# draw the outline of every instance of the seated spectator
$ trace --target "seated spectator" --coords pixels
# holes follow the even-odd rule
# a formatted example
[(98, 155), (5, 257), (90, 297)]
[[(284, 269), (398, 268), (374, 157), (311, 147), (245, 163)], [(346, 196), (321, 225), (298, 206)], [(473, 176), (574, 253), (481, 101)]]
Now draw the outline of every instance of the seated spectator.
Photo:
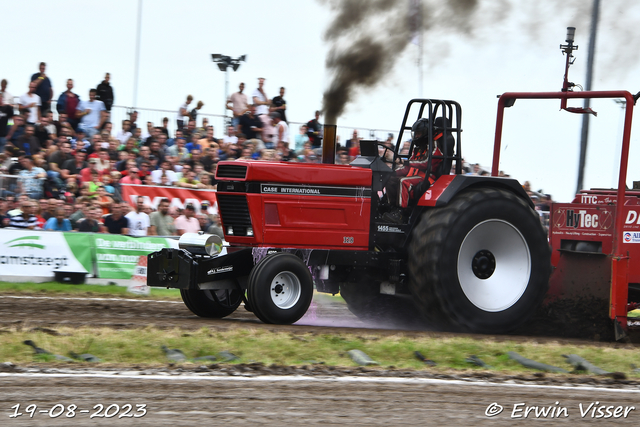
[(196, 132), (194, 132), (191, 137), (191, 141), (185, 145), (185, 147), (189, 152), (190, 153), (194, 150), (199, 150), (201, 153), (203, 150), (203, 145), (199, 143), (200, 139), (201, 141), (200, 134)]
[(126, 211), (128, 214), (128, 205), (125, 203), (114, 203), (112, 209), (112, 213), (105, 216), (103, 221), (108, 233), (113, 234), (119, 234), (126, 235), (129, 233), (128, 224), (128, 219), (124, 216)]
[(66, 211), (64, 206), (57, 206), (55, 209), (55, 215), (50, 217), (45, 223), (44, 230), (51, 231), (71, 231), (72, 229), (70, 220), (66, 218)]
[(210, 216), (213, 220), (211, 224), (206, 231), (209, 234), (213, 234), (219, 236), (223, 241), (224, 239), (224, 235), (223, 231), (221, 227), (221, 224), (219, 216), (214, 214)]
[(180, 178), (177, 184), (178, 187), (189, 188), (204, 188), (204, 186), (201, 182), (196, 179), (196, 175), (195, 171), (190, 170), (186, 173), (186, 177)]
[(176, 138), (176, 144), (172, 146), (167, 149), (167, 156), (177, 157), (178, 161), (189, 160), (189, 150), (185, 147), (186, 143), (185, 138)]
[(33, 160), (31, 156), (24, 156), (20, 158), (20, 162), (23, 168), (18, 175), (19, 176), (18, 181), (22, 189), (23, 193), (27, 194), (30, 198), (37, 199), (41, 198), (43, 194), (43, 185), (47, 175), (45, 170), (39, 167), (34, 166)]
[(208, 173), (204, 173), (201, 175), (201, 179), (200, 181), (203, 189), (216, 189), (217, 183), (217, 181), (214, 185), (212, 178), (212, 175)]
[(139, 171), (136, 167), (135, 161), (131, 160), (127, 160), (127, 175), (120, 179), (120, 184), (132, 184), (141, 185), (142, 181), (140, 180), (138, 175)]
[(125, 217), (127, 218), (128, 222), (129, 235), (135, 237), (140, 237), (148, 235), (148, 230), (150, 226), (150, 222), (149, 217), (144, 211), (145, 206), (143, 196), (138, 196), (136, 200), (136, 209), (126, 214)]
[(76, 201), (75, 208), (76, 206), (76, 211), (69, 216), (70, 221), (73, 229), (78, 229), (78, 222), (82, 219), (88, 216), (90, 206), (90, 199), (87, 197), (79, 197)]
[(10, 216), (9, 221), (9, 227), (13, 227), (23, 229), (29, 229), (34, 230), (37, 226), (37, 219), (35, 215), (33, 215), (34, 205), (33, 201), (28, 199), (22, 201), (21, 208), (16, 214)]
[(108, 215), (111, 211), (112, 206), (114, 205), (114, 201), (112, 197), (107, 192), (104, 184), (101, 182), (97, 184), (98, 188), (96, 198), (94, 203), (95, 203), (100, 207), (102, 211), (102, 215)]
[(78, 228), (78, 232), (92, 232), (96, 233), (100, 232), (104, 232), (104, 226), (101, 222), (101, 215), (102, 211), (99, 206), (95, 205), (91, 205), (88, 211), (87, 217), (79, 221)]
[(195, 207), (191, 204), (187, 204), (183, 212), (183, 215), (179, 216), (175, 221), (175, 226), (177, 231), (177, 235), (182, 235), (185, 233), (196, 233), (200, 231), (201, 227), (199, 222), (197, 218), (195, 218)]
[(9, 225), (9, 217), (7, 214), (8, 209), (8, 205), (6, 200), (4, 197), (0, 197), (0, 228), (3, 228)]
[(161, 169), (155, 170), (151, 172), (151, 178), (154, 184), (162, 184), (162, 177), (166, 176), (167, 183), (162, 185), (173, 185), (177, 181), (177, 177), (175, 173), (171, 168), (171, 163), (167, 160), (161, 163)]
[(131, 126), (131, 122), (126, 119), (122, 121), (122, 128), (116, 135), (116, 137), (121, 143), (123, 145), (132, 137), (132, 133), (130, 132)]
[(150, 222), (149, 235), (154, 235), (165, 236), (176, 235), (177, 233), (174, 223), (174, 218), (169, 213), (170, 199), (164, 198), (159, 203), (157, 211), (150, 214)]

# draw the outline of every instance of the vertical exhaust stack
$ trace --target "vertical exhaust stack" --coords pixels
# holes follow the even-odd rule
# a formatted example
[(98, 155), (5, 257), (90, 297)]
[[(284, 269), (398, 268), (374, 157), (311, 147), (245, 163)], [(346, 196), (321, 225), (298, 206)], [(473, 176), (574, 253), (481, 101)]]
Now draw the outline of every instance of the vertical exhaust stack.
[(324, 123), (324, 132), (322, 150), (322, 163), (327, 164), (335, 164), (336, 148), (336, 138), (337, 126), (335, 123), (335, 119), (331, 120), (327, 119), (327, 120), (333, 123)]

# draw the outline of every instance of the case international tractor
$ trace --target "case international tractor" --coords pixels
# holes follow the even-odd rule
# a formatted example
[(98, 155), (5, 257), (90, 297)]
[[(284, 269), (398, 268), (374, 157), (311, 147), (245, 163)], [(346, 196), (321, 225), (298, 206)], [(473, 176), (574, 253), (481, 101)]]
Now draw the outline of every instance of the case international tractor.
[[(499, 97), (492, 176), (462, 175), (462, 111), (458, 102), (417, 98), (408, 103), (393, 154), (377, 141), (361, 141), (361, 155), (349, 165), (334, 165), (336, 125), (325, 125), (323, 164), (252, 161), (220, 161), (215, 177), (218, 181), (217, 202), (227, 245), (220, 253), (221, 241), (213, 235), (184, 234), (177, 249), (165, 249), (148, 255), (148, 285), (179, 289), (186, 306), (197, 316), (219, 318), (229, 315), (242, 303), (265, 323), (288, 324), (298, 321), (307, 311), (315, 291), (342, 295), (352, 313), (364, 319), (421, 317), (434, 327), (482, 333), (506, 333), (523, 324), (543, 303), (565, 298), (586, 297), (606, 300), (620, 335), (627, 329), (628, 282), (640, 283), (640, 265), (628, 262), (640, 244), (640, 192), (625, 191), (628, 149), (634, 100), (628, 91), (575, 92), (567, 77), (573, 45), (573, 35), (562, 48), (567, 57), (564, 83), (561, 92), (529, 93), (506, 93)], [(618, 190), (583, 190), (571, 204), (553, 204), (549, 239), (529, 197), (516, 179), (497, 177), (504, 111), (519, 99), (559, 99), (563, 110), (575, 113), (588, 112), (567, 106), (567, 101), (576, 98), (624, 98), (627, 102)], [(416, 148), (412, 145), (408, 154), (401, 154), (402, 136), (419, 117), (429, 119), (429, 166), (436, 157), (441, 161), (437, 170), (428, 170), (424, 184), (415, 187), (401, 223), (387, 221), (384, 214), (389, 210), (384, 189), (401, 159), (407, 160)], [(432, 154), (437, 145), (442, 155)]]

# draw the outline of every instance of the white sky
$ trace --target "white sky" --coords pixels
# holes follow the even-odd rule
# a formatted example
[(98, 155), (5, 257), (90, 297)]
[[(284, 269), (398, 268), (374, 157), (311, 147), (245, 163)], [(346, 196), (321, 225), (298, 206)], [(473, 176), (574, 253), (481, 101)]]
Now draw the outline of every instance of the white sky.
[[(210, 53), (220, 53), (236, 57), (246, 53), (248, 59), (237, 72), (230, 74), (230, 91), (235, 91), (240, 80), (246, 83), (249, 95), (256, 86), (256, 77), (265, 77), (268, 97), (276, 96), (279, 86), (287, 87), (288, 118), (297, 122), (308, 121), (321, 106), (322, 94), (330, 79), (323, 66), (329, 48), (321, 37), (332, 16), (326, 5), (310, 0), (255, 1), (251, 0), (193, 0), (185, 2), (166, 0), (144, 0), (137, 107), (176, 110), (188, 93), (205, 102), (202, 113), (223, 114), (225, 75), (211, 62)], [(490, 167), (494, 136), (497, 95), (509, 91), (555, 91), (561, 88), (564, 59), (559, 49), (569, 25), (576, 26), (577, 59), (570, 73), (570, 80), (582, 84), (585, 79), (590, 15), (589, 0), (523, 2), (514, 0), (481, 0), (481, 17), (469, 24), (478, 27), (471, 36), (460, 35), (454, 26), (425, 35), (424, 97), (454, 99), (463, 106), (463, 154), (466, 159)], [(0, 69), (0, 77), (9, 80), (8, 90), (16, 97), (26, 91), (30, 75), (37, 71), (39, 61), (48, 62), (47, 72), (54, 85), (54, 97), (64, 90), (66, 78), (74, 78), (77, 92), (86, 99), (89, 88), (95, 87), (109, 71), (116, 96), (115, 105), (132, 106), (133, 100), (137, 14), (137, 0), (112, 0), (105, 2), (70, 0), (3, 1), (2, 9), (5, 40)], [(521, 181), (530, 180), (534, 189), (543, 189), (563, 201), (571, 200), (576, 184), (581, 117), (560, 111), (558, 102), (520, 101), (507, 112), (501, 168)], [(602, 3), (593, 90), (640, 90), (640, 62), (636, 60), (640, 32), (637, 25), (640, 7), (621, 0), (610, 0)], [(377, 88), (362, 90), (338, 120), (338, 126), (398, 130), (407, 101), (418, 96), (417, 47), (413, 45), (388, 64), (391, 72)], [(607, 187), (614, 184), (614, 159), (621, 136), (622, 112), (611, 99), (591, 102), (599, 117), (591, 121), (591, 136), (585, 182), (587, 187)], [(628, 184), (640, 178), (635, 165), (640, 162), (637, 134), (633, 134)], [(502, 21), (496, 18), (497, 11), (504, 11)]]

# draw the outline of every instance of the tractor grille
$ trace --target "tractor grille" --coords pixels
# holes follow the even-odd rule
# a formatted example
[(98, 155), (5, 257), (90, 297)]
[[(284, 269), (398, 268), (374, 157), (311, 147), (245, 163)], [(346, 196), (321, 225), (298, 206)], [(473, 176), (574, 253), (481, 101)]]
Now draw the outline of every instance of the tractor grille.
[(247, 165), (233, 165), (225, 164), (223, 165), (219, 165), (216, 172), (216, 178), (228, 178), (245, 179), (247, 171)]
[[(217, 194), (217, 200), (224, 229), (225, 236), (247, 236), (247, 229), (252, 227), (247, 200), (245, 195), (237, 195)], [(228, 233), (231, 226), (233, 234)]]

